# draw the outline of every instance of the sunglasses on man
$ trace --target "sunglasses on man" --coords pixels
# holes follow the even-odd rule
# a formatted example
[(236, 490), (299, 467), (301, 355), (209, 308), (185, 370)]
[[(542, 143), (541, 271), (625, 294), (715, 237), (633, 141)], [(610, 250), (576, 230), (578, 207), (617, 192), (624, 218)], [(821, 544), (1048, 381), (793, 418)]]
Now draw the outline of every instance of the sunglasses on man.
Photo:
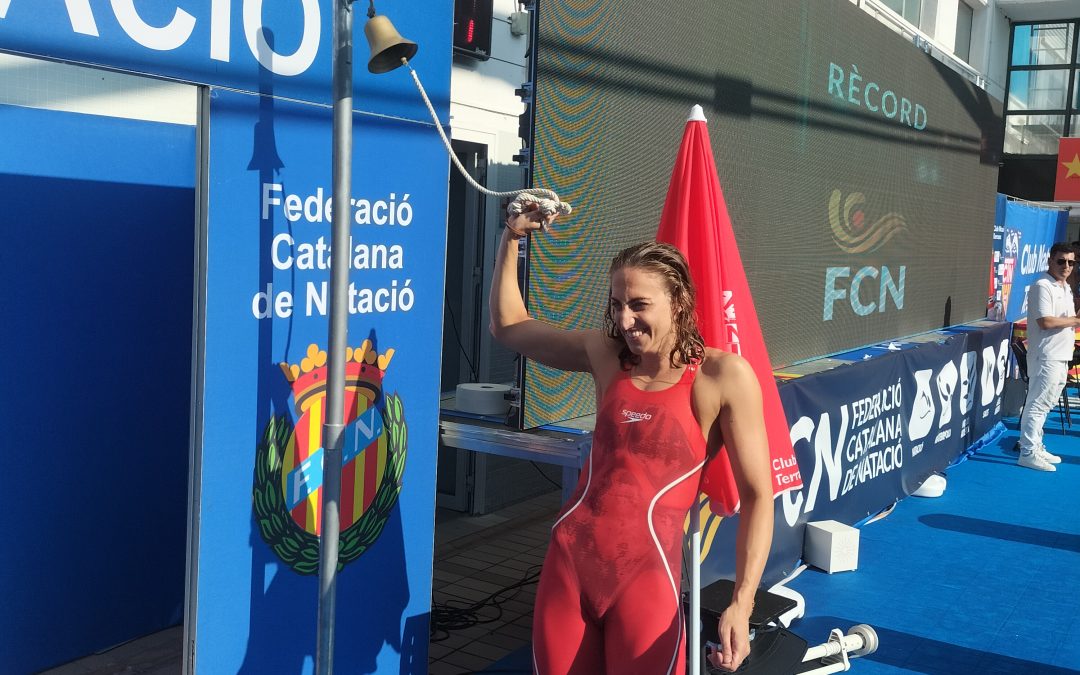
[(1076, 266), (1077, 262), (1076, 260), (1072, 259), (1059, 258), (1054, 261), (1057, 265), (1062, 266)]

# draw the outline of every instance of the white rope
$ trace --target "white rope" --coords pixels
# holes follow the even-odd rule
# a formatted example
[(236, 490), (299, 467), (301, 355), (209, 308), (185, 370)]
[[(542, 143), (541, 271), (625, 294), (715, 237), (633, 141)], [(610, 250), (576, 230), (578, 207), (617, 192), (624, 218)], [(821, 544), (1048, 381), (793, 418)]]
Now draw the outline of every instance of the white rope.
[(572, 211), (571, 205), (561, 201), (555, 192), (541, 188), (528, 188), (514, 191), (498, 192), (487, 189), (473, 179), (457, 157), (453, 150), (450, 142), (443, 130), (436, 113), (415, 71), (404, 57), (401, 63), (408, 68), (438, 131), (452, 161), (467, 182), (480, 192), (493, 197), (515, 197), (507, 208), (509, 214), (516, 215), (528, 210), (525, 206), (535, 203), (544, 215), (569, 215)]

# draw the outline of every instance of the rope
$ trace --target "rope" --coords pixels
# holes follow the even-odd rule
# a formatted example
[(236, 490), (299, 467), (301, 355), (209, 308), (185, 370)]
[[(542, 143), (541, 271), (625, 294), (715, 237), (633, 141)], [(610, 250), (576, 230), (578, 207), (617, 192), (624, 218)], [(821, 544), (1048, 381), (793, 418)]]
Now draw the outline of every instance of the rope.
[(527, 210), (529, 205), (537, 204), (540, 211), (546, 216), (557, 215), (569, 215), (572, 211), (571, 205), (561, 201), (555, 192), (544, 188), (530, 188), (501, 192), (492, 191), (484, 187), (472, 178), (453, 151), (451, 144), (442, 128), (435, 111), (417, 74), (405, 58), (401, 58), (402, 63), (409, 71), (433, 120), (435, 127), (455, 166), (470, 185), (482, 193), (494, 197), (515, 197), (507, 208), (508, 214), (517, 215)]

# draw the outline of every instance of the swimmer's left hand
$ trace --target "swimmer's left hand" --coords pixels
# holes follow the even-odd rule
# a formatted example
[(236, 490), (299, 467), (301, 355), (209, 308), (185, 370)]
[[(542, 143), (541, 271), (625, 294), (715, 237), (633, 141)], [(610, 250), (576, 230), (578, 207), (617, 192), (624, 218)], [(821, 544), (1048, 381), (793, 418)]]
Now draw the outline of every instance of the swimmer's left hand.
[(720, 616), (718, 631), (723, 651), (711, 651), (708, 656), (708, 660), (713, 666), (730, 671), (736, 671), (749, 653), (749, 611), (732, 604)]

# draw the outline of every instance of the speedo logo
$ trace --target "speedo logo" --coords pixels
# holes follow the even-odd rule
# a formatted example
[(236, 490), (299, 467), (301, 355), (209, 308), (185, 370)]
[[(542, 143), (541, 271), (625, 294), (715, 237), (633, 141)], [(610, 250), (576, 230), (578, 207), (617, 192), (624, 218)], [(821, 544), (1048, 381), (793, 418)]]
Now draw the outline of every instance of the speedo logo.
[(621, 412), (622, 416), (626, 418), (621, 423), (630, 423), (650, 420), (653, 416), (649, 413), (644, 413), (623, 409)]

